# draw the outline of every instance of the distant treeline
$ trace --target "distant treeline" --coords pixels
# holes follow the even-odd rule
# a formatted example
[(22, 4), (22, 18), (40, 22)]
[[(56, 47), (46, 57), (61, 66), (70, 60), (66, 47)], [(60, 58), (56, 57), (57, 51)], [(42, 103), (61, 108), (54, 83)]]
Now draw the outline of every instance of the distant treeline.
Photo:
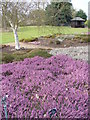
[[(87, 20), (87, 16), (84, 12), (83, 10), (76, 11), (73, 7), (72, 3), (70, 2), (71, 3), (67, 2), (52, 2), (48, 4), (47, 3), (45, 4), (40, 4), (39, 2), (38, 7), (34, 8), (36, 7), (32, 8), (32, 9), (27, 15), (23, 16), (25, 20), (20, 23), (20, 26), (25, 26), (29, 25), (34, 26), (51, 25), (54, 26), (60, 26), (62, 25), (69, 26), (71, 22), (71, 19), (75, 17), (80, 17), (84, 19), (85, 19), (85, 21)], [(0, 14), (2, 17), (2, 28), (8, 29), (6, 28), (10, 27), (10, 25), (8, 21), (6, 20), (4, 12), (1, 13), (3, 14)]]

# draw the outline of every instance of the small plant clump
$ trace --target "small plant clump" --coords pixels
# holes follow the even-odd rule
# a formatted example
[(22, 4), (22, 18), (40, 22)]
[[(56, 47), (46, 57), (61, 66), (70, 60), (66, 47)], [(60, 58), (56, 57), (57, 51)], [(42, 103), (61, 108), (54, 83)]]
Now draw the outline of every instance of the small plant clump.
[(89, 43), (90, 41), (90, 35), (88, 34), (84, 35), (81, 35), (75, 36), (75, 40), (76, 39), (83, 43)]
[(62, 43), (58, 40), (56, 40), (55, 43), (57, 45), (58, 45)]
[(2, 63), (4, 61), (6, 63), (13, 62), (14, 58), (15, 57), (11, 54), (4, 53), (2, 56)]
[(60, 34), (56, 33), (58, 34), (48, 35), (43, 37), (46, 38), (53, 38), (51, 39), (57, 38), (55, 37), (62, 35)]
[(28, 39), (21, 39), (20, 42), (29, 42), (38, 41), (38, 38), (32, 38)]

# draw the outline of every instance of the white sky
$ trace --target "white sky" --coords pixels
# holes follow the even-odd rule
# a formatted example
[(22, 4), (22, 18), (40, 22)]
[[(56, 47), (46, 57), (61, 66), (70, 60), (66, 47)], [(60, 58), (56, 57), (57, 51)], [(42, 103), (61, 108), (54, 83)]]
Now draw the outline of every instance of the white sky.
[[(88, 3), (90, 0), (71, 0), (71, 4), (72, 3), (74, 8), (77, 10), (82, 9), (88, 16)], [(37, 1), (52, 1), (50, 0), (34, 0)], [(22, 0), (25, 1), (32, 1), (30, 0)], [(54, 1), (55, 1), (56, 0), (54, 0)]]
[(77, 10), (81, 9), (85, 11), (84, 12), (88, 15), (88, 3), (90, 0), (72, 0), (73, 7)]

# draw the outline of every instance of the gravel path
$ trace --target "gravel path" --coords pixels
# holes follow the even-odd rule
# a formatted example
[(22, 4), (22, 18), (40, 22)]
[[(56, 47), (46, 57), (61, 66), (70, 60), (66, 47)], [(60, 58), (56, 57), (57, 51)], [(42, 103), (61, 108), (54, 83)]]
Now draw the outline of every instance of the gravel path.
[[(44, 45), (40, 46), (42, 45), (35, 45), (31, 43), (27, 43), (19, 42), (21, 49), (23, 47), (29, 49), (34, 49), (38, 48), (45, 49), (54, 49), (52, 47), (42, 46)], [(8, 44), (3, 44), (6, 45), (15, 46), (15, 43), (6, 43)]]
[(51, 50), (50, 53), (50, 54), (55, 55), (61, 54), (68, 55), (75, 59), (78, 59), (88, 61), (88, 47), (90, 47), (90, 46), (79, 46), (77, 47), (62, 48), (56, 48)]
[[(61, 48), (55, 48), (43, 46), (30, 44), (31, 43), (26, 44), (28, 43), (21, 43), (20, 41), (20, 46), (26, 48), (32, 48), (30, 49), (34, 48), (33, 49), (37, 48), (50, 49), (52, 50), (49, 52), (49, 53), (53, 55), (64, 54), (64, 55), (68, 55), (75, 59), (86, 60), (84, 61), (89, 61), (88, 58), (89, 55), (90, 57), (90, 50), (87, 49), (90, 48), (90, 44), (89, 46), (81, 46), (75, 47)], [(9, 43), (5, 45), (15, 46), (15, 43)]]

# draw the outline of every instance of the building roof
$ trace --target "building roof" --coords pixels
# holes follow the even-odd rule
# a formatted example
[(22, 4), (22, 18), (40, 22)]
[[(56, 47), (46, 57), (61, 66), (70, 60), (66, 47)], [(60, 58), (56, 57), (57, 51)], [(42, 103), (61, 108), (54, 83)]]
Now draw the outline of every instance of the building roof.
[(76, 17), (71, 20), (72, 21), (85, 21), (85, 20), (79, 17)]

